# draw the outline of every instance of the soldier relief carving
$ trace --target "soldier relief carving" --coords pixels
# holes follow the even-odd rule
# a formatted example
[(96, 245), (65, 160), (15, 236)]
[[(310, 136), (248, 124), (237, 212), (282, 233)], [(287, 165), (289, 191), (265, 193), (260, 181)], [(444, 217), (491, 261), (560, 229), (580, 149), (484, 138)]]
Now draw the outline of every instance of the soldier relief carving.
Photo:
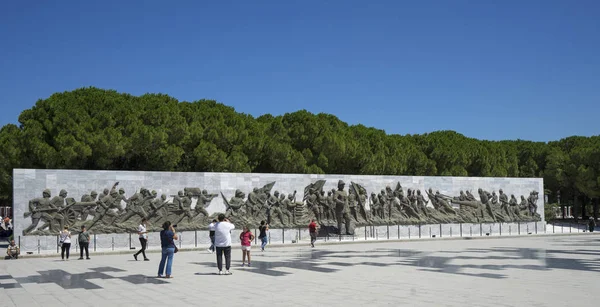
[(76, 229), (85, 224), (89, 230), (98, 233), (120, 233), (133, 231), (143, 217), (156, 229), (166, 220), (172, 221), (181, 231), (205, 229), (218, 212), (210, 215), (206, 209), (215, 198), (221, 197), (227, 217), (238, 226), (248, 225), (253, 227), (265, 219), (273, 228), (304, 227), (313, 217), (322, 225), (331, 227), (335, 233), (352, 235), (355, 227), (367, 225), (396, 225), (451, 223), (484, 223), (541, 221), (537, 211), (538, 191), (531, 191), (528, 196), (519, 195), (520, 200), (513, 194), (509, 195), (501, 189), (489, 192), (480, 188), (475, 193), (469, 190), (462, 190), (456, 195), (444, 195), (430, 186), (424, 191), (403, 187), (399, 181), (394, 187), (386, 186), (379, 191), (368, 191), (361, 183), (340, 181), (332, 183), (337, 188), (325, 189), (326, 180), (318, 180), (305, 187), (302, 199), (297, 197), (297, 191), (280, 191), (275, 188), (276, 182), (272, 182), (260, 187), (254, 187), (247, 195), (240, 188), (232, 192), (209, 193), (206, 189), (186, 187), (174, 195), (159, 194), (154, 190), (141, 188), (128, 197), (127, 191), (117, 183), (99, 193), (92, 191), (81, 196), (80, 201), (68, 196), (67, 190), (60, 190), (57, 196), (52, 197), (51, 190), (45, 189), (40, 197), (30, 200), (24, 218), (31, 218), (31, 224), (23, 231), (23, 235), (42, 235), (55, 234), (65, 226)]

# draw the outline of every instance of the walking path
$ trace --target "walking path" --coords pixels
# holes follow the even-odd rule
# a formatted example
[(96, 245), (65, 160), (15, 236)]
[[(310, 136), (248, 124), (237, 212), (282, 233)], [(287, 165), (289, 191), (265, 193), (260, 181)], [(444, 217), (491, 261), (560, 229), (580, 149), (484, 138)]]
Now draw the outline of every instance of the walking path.
[(149, 253), (150, 262), (135, 261), (131, 255), (91, 255), (92, 260), (77, 260), (78, 254), (66, 262), (57, 258), (28, 258), (10, 261), (0, 261), (0, 306), (163, 306), (167, 305), (183, 306), (219, 304), (223, 306), (384, 306), (585, 306), (597, 300), (600, 289), (600, 235), (586, 233), (570, 236), (513, 237), (502, 239), (452, 240), (436, 240), (401, 242), (380, 241), (373, 243), (339, 244), (321, 245), (311, 248), (306, 244), (268, 249), (263, 254), (254, 246), (252, 267), (241, 268), (241, 249), (236, 245), (232, 251), (233, 263), (232, 276), (216, 276), (215, 256), (205, 251), (180, 252), (175, 255), (173, 270), (174, 280), (156, 279), (159, 253)]

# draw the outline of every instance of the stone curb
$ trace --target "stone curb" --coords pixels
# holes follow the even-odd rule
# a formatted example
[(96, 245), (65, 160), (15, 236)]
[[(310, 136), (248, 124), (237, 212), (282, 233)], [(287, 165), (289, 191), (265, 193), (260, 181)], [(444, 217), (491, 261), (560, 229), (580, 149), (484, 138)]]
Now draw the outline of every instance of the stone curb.
[[(368, 244), (383, 243), (422, 242), (438, 241), (467, 240), (505, 239), (517, 239), (535, 237), (545, 237), (550, 236), (557, 237), (580, 236), (590, 235), (593, 236), (600, 235), (600, 232), (596, 233), (583, 232), (581, 233), (566, 233), (544, 234), (539, 234), (507, 236), (488, 236), (466, 237), (447, 237), (404, 239), (393, 239), (371, 240), (358, 239), (352, 240), (336, 240), (335, 237), (329, 241), (318, 240), (316, 244), (319, 246), (328, 246), (344, 244), (361, 244), (370, 243)], [(90, 256), (121, 255), (132, 254), (139, 250), (137, 249), (130, 250), (108, 251), (90, 252)], [(274, 248), (281, 248), (297, 246), (309, 245), (309, 241), (301, 240), (300, 243), (279, 243), (269, 244), (269, 249)], [(19, 259), (48, 258), (54, 258), (60, 256), (60, 253), (55, 253), (51, 254), (43, 254), (21, 255)], [(178, 249), (180, 252), (201, 251), (206, 251), (207, 247), (183, 247)], [(146, 253), (156, 254), (162, 251), (155, 248), (151, 250), (146, 250)], [(71, 253), (71, 255), (79, 255), (78, 251), (75, 253)]]

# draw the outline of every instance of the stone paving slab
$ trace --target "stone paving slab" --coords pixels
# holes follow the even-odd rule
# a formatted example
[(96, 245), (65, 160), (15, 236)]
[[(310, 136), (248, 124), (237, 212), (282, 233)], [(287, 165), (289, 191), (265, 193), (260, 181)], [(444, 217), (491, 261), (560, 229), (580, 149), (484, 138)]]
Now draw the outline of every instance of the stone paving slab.
[(396, 306), (401, 305), (422, 306), (586, 306), (598, 299), (600, 270), (600, 236), (595, 234), (582, 234), (571, 236), (514, 237), (505, 239), (451, 240), (440, 240), (319, 245), (313, 249), (305, 244), (268, 249), (263, 253), (254, 248), (252, 267), (241, 267), (241, 251), (236, 245), (232, 252), (232, 276), (216, 276), (215, 256), (205, 251), (184, 251), (175, 255), (173, 270), (174, 279), (155, 279), (159, 260), (157, 252), (149, 254), (151, 261), (135, 261), (131, 255), (91, 255), (92, 260), (76, 260), (78, 254), (69, 261), (62, 261), (56, 258), (31, 258), (0, 262), (0, 306), (160, 306), (169, 305), (188, 306), (218, 303), (224, 306), (359, 306)]

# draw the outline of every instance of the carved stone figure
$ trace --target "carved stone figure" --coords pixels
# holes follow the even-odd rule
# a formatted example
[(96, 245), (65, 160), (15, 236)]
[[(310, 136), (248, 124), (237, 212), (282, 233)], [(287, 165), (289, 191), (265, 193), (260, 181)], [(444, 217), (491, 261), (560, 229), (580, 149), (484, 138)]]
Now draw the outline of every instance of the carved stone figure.
[(457, 200), (462, 201), (466, 201), (468, 200), (466, 195), (465, 195), (464, 191), (461, 190), (460, 193), (461, 194), (457, 197), (454, 198)]
[(325, 211), (327, 207), (327, 198), (324, 191), (322, 189), (318, 192), (317, 196), (317, 200), (316, 205), (317, 206), (316, 211), (316, 216), (318, 223), (322, 223), (325, 218)]
[(510, 205), (508, 198), (509, 197), (505, 194), (504, 193), (502, 189), (499, 189), (499, 201), (501, 205), (501, 210), (505, 213), (510, 217), (514, 216), (511, 214)]
[(495, 205), (496, 204), (498, 203), (498, 196), (495, 191), (493, 193), (492, 191), (491, 203)]
[(420, 211), (427, 217), (429, 217), (429, 214), (426, 206), (428, 202), (428, 200), (425, 200), (419, 189), (416, 192), (416, 199), (417, 205)]
[(212, 200), (218, 196), (218, 194), (208, 194), (207, 190), (202, 190), (202, 194), (198, 196), (198, 200), (196, 205), (195, 207), (196, 215), (202, 214), (206, 217), (210, 216), (209, 215), (205, 208), (208, 207)]
[(356, 192), (351, 187), (349, 190), (347, 202), (348, 206), (348, 212), (351, 218), (353, 218), (357, 223), (358, 221), (358, 217), (356, 208), (357, 204), (357, 197)]
[(466, 192), (465, 199), (468, 201), (476, 201), (476, 198), (470, 193), (471, 192), (467, 190)]
[[(82, 211), (80, 218), (82, 221), (86, 221), (90, 215), (94, 217), (96, 210), (96, 206), (89, 206)], [(98, 195), (96, 191), (91, 191), (90, 195), (84, 194), (81, 198), (81, 202), (84, 203), (89, 203), (96, 202), (97, 195)]]
[(404, 194), (403, 189), (400, 183), (398, 182), (395, 190), (394, 191), (394, 196), (398, 198), (401, 202), (404, 200)]
[(157, 197), (153, 199), (150, 203), (150, 209), (147, 218), (148, 221), (153, 221), (153, 218), (155, 222), (159, 221), (163, 219), (168, 215), (168, 210), (165, 208), (168, 206), (167, 199), (167, 195), (163, 194), (162, 194), (160, 198)]
[(521, 201), (518, 207), (518, 213), (520, 217), (522, 214), (526, 216), (529, 210), (529, 203), (525, 196), (521, 195)]
[[(127, 204), (127, 211), (124, 215), (120, 217), (118, 222), (121, 223), (127, 222), (131, 218), (137, 216), (141, 219), (142, 218), (147, 218), (147, 213), (144, 207), (148, 207), (155, 195), (153, 195), (145, 188), (141, 188), (139, 193), (134, 194), (129, 200)], [(115, 193), (111, 202), (111, 210), (115, 209), (119, 212), (121, 198), (119, 194)], [(113, 195), (113, 192), (110, 193)]]
[(351, 181), (351, 189), (354, 193), (356, 202), (355, 209), (354, 208), (355, 213), (350, 213), (353, 214), (357, 222), (362, 221), (366, 222), (369, 220), (368, 215), (366, 208), (367, 200), (367, 193), (366, 189), (359, 184)]
[(359, 213), (362, 218), (365, 222), (372, 220), (372, 218), (370, 215), (370, 210), (367, 210), (368, 199), (367, 192), (365, 189), (363, 193), (363, 191), (359, 192), (358, 198), (360, 211)]
[(188, 222), (191, 222), (194, 216), (193, 216), (191, 211), (192, 197), (192, 192), (188, 191), (189, 192), (183, 192), (185, 193), (183, 197), (180, 197), (179, 205), (178, 209), (173, 212), (174, 214), (178, 216), (174, 223), (176, 225), (182, 221), (187, 217)]
[(324, 210), (328, 207), (327, 200), (324, 193), (323, 188), (326, 181), (324, 180), (317, 180), (317, 181), (308, 185), (304, 189), (304, 194), (303, 201), (306, 205), (306, 206), (312, 213), (319, 223), (322, 223), (325, 215)]
[(287, 198), (284, 198), (281, 202), (282, 206), (289, 212), (292, 218), (292, 220), (287, 222), (290, 224), (296, 224), (297, 217), (296, 213), (296, 209), (297, 205), (295, 201), (296, 192), (295, 190), (293, 194), (289, 194)]
[(51, 192), (49, 189), (45, 189), (42, 193), (43, 197), (41, 198), (36, 198), (29, 201), (29, 211), (24, 214), (24, 218), (31, 216), (32, 224), (23, 230), (23, 235), (28, 235), (31, 231), (35, 230), (41, 220), (49, 224), (52, 223), (52, 216), (47, 212), (55, 210), (50, 207), (50, 202)]
[(319, 222), (320, 222), (319, 213), (319, 206), (317, 202), (317, 191), (316, 193), (312, 187), (305, 196), (304, 198), (308, 208), (312, 210), (313, 214), (317, 220)]
[(87, 229), (90, 230), (97, 224), (104, 219), (106, 219), (109, 221), (103, 224), (108, 225), (112, 225), (119, 218), (117, 206), (115, 202), (118, 198), (118, 191), (113, 189), (108, 195), (103, 197), (102, 199), (98, 201), (99, 209), (100, 207), (100, 212), (96, 214), (91, 224)]
[(381, 215), (381, 219), (388, 220), (389, 218), (389, 205), (385, 197), (385, 190), (381, 190), (381, 192), (377, 195), (378, 201), (380, 205)]
[(457, 213), (456, 212), (448, 202), (448, 200), (451, 200), (452, 198), (448, 196), (442, 195), (438, 190), (434, 195), (432, 188), (429, 188), (428, 193), (427, 191), (428, 196), (432, 203), (435, 209), (445, 214), (451, 214), (456, 215)]
[(261, 206), (260, 200), (259, 197), (259, 189), (255, 187), (252, 192), (249, 193), (248, 196), (246, 204), (246, 209), (247, 213), (251, 216), (255, 216)]
[[(114, 202), (119, 205), (117, 209), (119, 214), (123, 214), (125, 210), (124, 209), (121, 205), (122, 202), (127, 202), (127, 198), (125, 194), (125, 190), (122, 188), (120, 188), (118, 192), (118, 196), (116, 197)], [(156, 193), (155, 190), (154, 192)]]
[[(47, 222), (48, 224), (42, 226), (41, 228), (44, 229), (47, 225), (51, 232), (57, 232), (63, 229), (65, 216), (61, 214), (64, 208), (64, 202), (68, 192), (64, 189), (60, 191), (58, 196), (56, 196), (50, 200), (50, 208), (53, 208), (57, 210), (49, 213), (51, 215), (51, 219), (53, 223)], [(54, 227), (57, 225), (59, 227)]]
[(327, 201), (327, 208), (325, 212), (328, 220), (334, 220), (336, 215), (335, 214), (335, 202), (333, 198), (334, 192), (335, 191), (328, 191), (327, 194), (326, 203)]
[(242, 216), (246, 214), (246, 210), (243, 208), (244, 204), (244, 199), (245, 195), (241, 190), (237, 189), (235, 192), (234, 198), (233, 196), (230, 201), (227, 201), (224, 195), (222, 195), (225, 203), (227, 207), (225, 215), (227, 216), (225, 217), (238, 216)]
[(381, 205), (377, 196), (373, 191), (369, 199), (370, 203), (371, 214), (373, 218), (378, 218), (383, 219), (383, 212), (381, 208)]
[(480, 198), (481, 204), (482, 202), (481, 211), (482, 217), (484, 217), (484, 209), (494, 222), (498, 222), (497, 221), (496, 215), (495, 215), (491, 206), (490, 199), (491, 194), (490, 194), (486, 191), (482, 190), (484, 189), (479, 188), (478, 191)]
[(535, 216), (537, 209), (538, 192), (537, 191), (533, 191), (530, 194), (529, 198), (528, 196), (528, 207), (530, 216)]
[[(335, 194), (333, 198), (336, 205), (336, 218), (337, 222), (338, 230), (340, 234), (346, 234), (350, 235), (353, 234), (353, 230), (351, 227), (350, 215), (348, 213), (348, 194), (344, 190), (345, 182), (339, 179), (338, 184), (338, 189)], [(345, 224), (345, 229), (342, 229), (342, 224)]]
[(280, 208), (279, 197), (279, 193), (277, 190), (268, 198), (267, 203), (267, 205), (269, 208), (270, 213), (268, 217), (267, 222), (268, 224), (272, 224), (272, 220), (273, 216), (278, 218), (280, 223), (283, 224), (284, 220), (283, 213)]

